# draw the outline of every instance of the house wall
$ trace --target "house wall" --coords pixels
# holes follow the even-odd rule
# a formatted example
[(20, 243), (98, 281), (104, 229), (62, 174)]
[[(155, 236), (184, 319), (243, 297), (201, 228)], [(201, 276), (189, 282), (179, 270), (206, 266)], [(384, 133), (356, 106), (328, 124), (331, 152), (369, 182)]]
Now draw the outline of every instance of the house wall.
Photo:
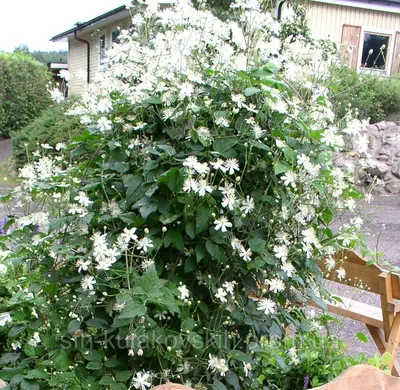
[(314, 36), (317, 38), (329, 39), (337, 43), (341, 42), (342, 28), (343, 24), (360, 26), (365, 30), (374, 30), (385, 31), (393, 33), (397, 30), (400, 30), (400, 14), (352, 7), (315, 2), (311, 2), (307, 14), (309, 22), (309, 26)]
[[(122, 30), (130, 27), (132, 18), (128, 17), (119, 21), (111, 23), (102, 27), (98, 30), (94, 30), (83, 33), (78, 31), (78, 37), (90, 42), (90, 79), (93, 80), (97, 73), (102, 71), (101, 67), (99, 67), (99, 36), (106, 35), (106, 49), (111, 48), (111, 35), (119, 26)], [(69, 40), (68, 57), (69, 71), (74, 74), (82, 69), (86, 74), (87, 68), (87, 46), (85, 43), (77, 41), (72, 37)], [(68, 84), (70, 95), (82, 94), (85, 90), (86, 86), (86, 75), (84, 79), (73, 78)]]

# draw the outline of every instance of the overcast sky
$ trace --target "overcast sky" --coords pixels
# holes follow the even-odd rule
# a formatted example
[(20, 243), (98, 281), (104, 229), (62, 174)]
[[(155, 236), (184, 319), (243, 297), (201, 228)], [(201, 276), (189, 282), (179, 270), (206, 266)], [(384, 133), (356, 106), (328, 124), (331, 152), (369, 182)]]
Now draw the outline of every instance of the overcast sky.
[(71, 28), (78, 22), (84, 22), (120, 6), (125, 4), (125, 0), (70, 0), (66, 1), (52, 0), (0, 0), (0, 51), (12, 51), (17, 46), (24, 44), (29, 46), (30, 51), (39, 50), (54, 50), (67, 49), (66, 43), (53, 43), (49, 41), (50, 38)]

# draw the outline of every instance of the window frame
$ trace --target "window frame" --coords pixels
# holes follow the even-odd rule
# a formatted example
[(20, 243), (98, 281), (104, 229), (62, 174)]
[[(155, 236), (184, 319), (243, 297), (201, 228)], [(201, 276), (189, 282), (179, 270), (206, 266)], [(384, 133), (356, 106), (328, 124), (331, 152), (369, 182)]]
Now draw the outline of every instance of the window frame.
[[(100, 70), (105, 68), (106, 64), (106, 53), (105, 55), (107, 48), (107, 36), (106, 32), (100, 32), (98, 36), (98, 67)], [(101, 44), (101, 40), (103, 36), (104, 38), (104, 46), (102, 49)]]
[[(391, 69), (393, 56), (393, 52), (395, 37), (395, 30), (386, 30), (382, 29), (365, 27), (361, 27), (360, 41), (359, 43), (357, 65), (357, 71), (361, 73), (365, 73), (366, 72), (389, 76), (391, 73)], [(380, 35), (389, 37), (389, 44), (387, 50), (387, 58), (386, 62), (385, 69), (378, 69), (363, 67), (361, 65), (365, 34)]]
[(121, 30), (122, 29), (116, 28), (115, 28), (110, 31), (110, 48), (112, 48), (115, 41), (113, 41), (113, 35), (114, 33), (118, 33), (117, 38), (117, 40), (120, 34)]

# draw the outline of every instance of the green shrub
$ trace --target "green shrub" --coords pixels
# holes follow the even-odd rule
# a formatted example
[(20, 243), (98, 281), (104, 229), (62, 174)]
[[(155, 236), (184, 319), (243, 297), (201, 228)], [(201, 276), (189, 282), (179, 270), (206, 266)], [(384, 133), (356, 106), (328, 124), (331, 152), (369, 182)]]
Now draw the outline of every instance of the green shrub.
[(65, 115), (65, 113), (71, 107), (75, 100), (71, 98), (58, 105), (52, 106), (43, 111), (42, 114), (26, 127), (12, 133), (13, 143), (13, 156), (15, 160), (16, 167), (18, 168), (28, 162), (29, 156), (39, 148), (43, 144), (47, 144), (54, 147), (59, 143), (69, 142), (75, 135), (80, 134), (84, 128), (77, 117)]
[(339, 120), (345, 116), (349, 108), (358, 110), (359, 118), (364, 119), (370, 118), (370, 123), (375, 123), (387, 119), (389, 115), (395, 114), (400, 111), (400, 79), (397, 77), (389, 77), (385, 78), (374, 74), (359, 74), (355, 71), (347, 68), (343, 68), (337, 71), (335, 83), (337, 90), (332, 98), (333, 108), (336, 118)]
[[(257, 371), (261, 374), (256, 378), (260, 388), (289, 390), (296, 389), (304, 389), (317, 387), (330, 381), (336, 377), (342, 372), (353, 365), (367, 363), (366, 357), (360, 353), (353, 357), (346, 354), (347, 344), (341, 341), (335, 336), (327, 334), (322, 334), (316, 329), (310, 331), (287, 337), (283, 339), (269, 342), (265, 339), (262, 345), (262, 350), (259, 355)], [(258, 388), (256, 384), (253, 388)]]
[(46, 87), (52, 78), (46, 67), (35, 60), (30, 55), (26, 55), (19, 53), (0, 53), (0, 134), (6, 136), (12, 131), (26, 126), (29, 122), (40, 114), (40, 112), (50, 104), (50, 97)]

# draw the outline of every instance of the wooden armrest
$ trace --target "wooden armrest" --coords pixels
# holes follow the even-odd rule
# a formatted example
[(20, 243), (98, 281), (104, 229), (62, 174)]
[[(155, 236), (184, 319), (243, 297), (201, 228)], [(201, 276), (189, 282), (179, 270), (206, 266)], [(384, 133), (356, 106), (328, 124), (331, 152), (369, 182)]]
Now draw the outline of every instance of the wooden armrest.
[(336, 295), (343, 303), (337, 301), (331, 302), (326, 302), (329, 312), (341, 316), (365, 323), (379, 328), (383, 328), (383, 318), (381, 308), (367, 304), (354, 300), (340, 296)]

